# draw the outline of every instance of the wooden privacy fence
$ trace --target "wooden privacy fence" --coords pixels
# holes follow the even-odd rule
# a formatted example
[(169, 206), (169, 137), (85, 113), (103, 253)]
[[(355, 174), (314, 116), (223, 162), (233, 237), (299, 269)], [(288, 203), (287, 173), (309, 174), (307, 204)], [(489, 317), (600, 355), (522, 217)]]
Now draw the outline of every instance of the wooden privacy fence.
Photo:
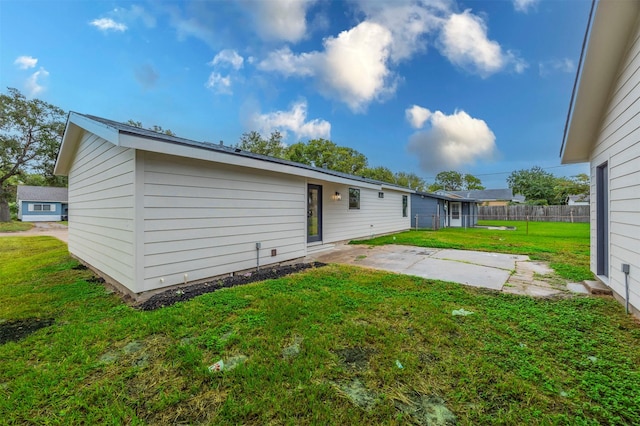
[(527, 220), (531, 221), (552, 222), (569, 222), (573, 223), (582, 222), (589, 222), (590, 218), (590, 206), (572, 206), (568, 205), (548, 206), (518, 205), (510, 205), (508, 206), (479, 206), (478, 215), (478, 220)]

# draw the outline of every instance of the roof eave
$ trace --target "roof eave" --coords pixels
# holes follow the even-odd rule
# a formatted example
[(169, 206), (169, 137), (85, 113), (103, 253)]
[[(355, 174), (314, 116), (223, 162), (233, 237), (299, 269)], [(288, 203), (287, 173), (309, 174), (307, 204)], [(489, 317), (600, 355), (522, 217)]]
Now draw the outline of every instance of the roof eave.
[(640, 2), (632, 0), (600, 0), (590, 30), (588, 46), (579, 71), (579, 82), (574, 102), (570, 107), (571, 114), (569, 128), (561, 154), (562, 164), (589, 162), (591, 155), (591, 150), (596, 141), (601, 123), (607, 107), (607, 103), (621, 63), (623, 59), (640, 10)]
[(84, 130), (91, 132), (112, 143), (115, 145), (119, 145), (119, 131), (112, 127), (95, 121), (74, 112), (70, 112), (67, 119), (65, 130), (54, 168), (54, 175), (63, 176), (67, 176), (70, 168), (72, 159)]

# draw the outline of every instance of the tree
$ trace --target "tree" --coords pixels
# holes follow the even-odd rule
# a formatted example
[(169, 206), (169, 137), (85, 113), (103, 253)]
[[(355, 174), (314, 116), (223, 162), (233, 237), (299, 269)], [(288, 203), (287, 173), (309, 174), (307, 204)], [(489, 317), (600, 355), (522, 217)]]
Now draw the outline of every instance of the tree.
[(395, 183), (395, 179), (394, 174), (391, 170), (386, 167), (382, 166), (370, 168), (365, 168), (362, 172), (362, 176), (372, 179), (384, 182), (391, 183)]
[(556, 182), (554, 188), (555, 196), (555, 200), (554, 204), (566, 204), (568, 200), (568, 195), (585, 195), (589, 193), (590, 189), (590, 179), (588, 175), (584, 174), (580, 174), (570, 177), (560, 177), (556, 178)]
[(282, 141), (282, 136), (279, 131), (275, 130), (270, 135), (269, 139), (263, 139), (259, 132), (254, 131), (243, 133), (238, 144), (235, 147), (248, 152), (280, 158), (285, 158), (286, 147)]
[(286, 151), (286, 158), (293, 161), (318, 167), (325, 167), (332, 170), (350, 174), (362, 176), (366, 168), (368, 161), (365, 155), (351, 148), (336, 145), (333, 141), (322, 139), (309, 140), (307, 143), (299, 142), (288, 147)]
[(8, 87), (8, 94), (0, 94), (0, 221), (6, 222), (10, 220), (10, 215), (8, 203), (13, 191), (9, 179), (15, 176), (20, 176), (28, 172), (39, 171), (46, 176), (53, 178), (53, 168), (65, 126), (65, 112), (58, 107), (38, 99), (27, 100), (25, 96), (16, 89)]
[(545, 171), (539, 166), (535, 166), (529, 169), (525, 169), (514, 171), (508, 176), (507, 181), (509, 188), (511, 188), (513, 193), (524, 195), (528, 203), (537, 203), (546, 202), (546, 204), (554, 204), (557, 202), (555, 189), (556, 183), (556, 177), (552, 174)]
[(440, 190), (450, 191), (473, 190), (480, 190), (485, 189), (480, 179), (470, 174), (462, 174), (456, 171), (444, 171), (437, 174), (435, 180), (434, 184), (429, 186), (429, 190), (433, 192)]
[[(152, 126), (147, 129), (149, 130), (170, 136), (176, 136), (176, 134), (169, 129), (163, 129), (161, 126), (155, 125)], [(142, 122), (130, 119), (125, 122), (125, 123), (131, 126), (139, 128), (143, 128)]]
[(478, 178), (470, 174), (465, 174), (463, 178), (463, 190), (482, 190), (487, 189), (482, 184), (481, 180)]
[(422, 178), (413, 173), (402, 172), (398, 172), (394, 174), (395, 184), (401, 186), (410, 188), (415, 190), (422, 191), (426, 191), (426, 182)]

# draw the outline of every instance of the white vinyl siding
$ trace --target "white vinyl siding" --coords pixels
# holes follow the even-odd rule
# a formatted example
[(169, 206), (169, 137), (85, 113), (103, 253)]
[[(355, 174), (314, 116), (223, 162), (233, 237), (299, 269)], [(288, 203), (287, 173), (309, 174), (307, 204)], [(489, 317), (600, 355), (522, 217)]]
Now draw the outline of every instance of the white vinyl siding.
[[(248, 168), (146, 152), (144, 159), (144, 290), (182, 283), (186, 273), (188, 282), (256, 267), (257, 259), (256, 242), (261, 242), (260, 265), (285, 261), (304, 256), (306, 248), (306, 186), (303, 178)], [(271, 256), (271, 249), (277, 250), (277, 256)]]
[(631, 272), (629, 276), (630, 292), (630, 303), (640, 310), (640, 124), (640, 33), (637, 27), (611, 95), (598, 138), (592, 152), (591, 163), (591, 269), (596, 273), (596, 195), (595, 176), (597, 167), (601, 164), (608, 162), (609, 187), (609, 275), (608, 284), (618, 295), (625, 296), (625, 277), (621, 270), (621, 263), (631, 264)]
[[(328, 243), (358, 238), (365, 238), (375, 235), (385, 234), (410, 229), (410, 217), (403, 217), (403, 210), (402, 195), (409, 194), (385, 188), (384, 198), (378, 198), (379, 189), (360, 188), (360, 209), (349, 209), (349, 197), (344, 197), (340, 200), (333, 200), (331, 195), (336, 193), (349, 194), (349, 187), (320, 181), (309, 181), (323, 186), (323, 243)], [(410, 211), (410, 196), (408, 202), (407, 211)]]
[(134, 268), (134, 240), (133, 236), (134, 222), (134, 183), (135, 150), (118, 147), (91, 133), (84, 132), (69, 173), (69, 251), (105, 274), (132, 290), (136, 291)]

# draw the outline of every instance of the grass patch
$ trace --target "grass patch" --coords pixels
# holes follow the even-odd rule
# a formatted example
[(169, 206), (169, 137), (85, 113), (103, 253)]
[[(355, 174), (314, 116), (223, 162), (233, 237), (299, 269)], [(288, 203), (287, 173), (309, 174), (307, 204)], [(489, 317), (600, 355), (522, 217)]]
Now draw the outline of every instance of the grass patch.
[(10, 221), (8, 222), (0, 222), (0, 232), (15, 232), (26, 231), (33, 228), (34, 224), (30, 222), (14, 221)]
[[(0, 324), (30, 318), (51, 319), (52, 323), (21, 339), (0, 345), (0, 418), (7, 424), (389, 424), (427, 424), (429, 407), (437, 407), (460, 424), (640, 424), (640, 328), (612, 298), (536, 299), (492, 292), (448, 283), (352, 267), (333, 265), (278, 279), (217, 291), (155, 311), (138, 311), (127, 306), (100, 285), (90, 283), (91, 271), (73, 268), (78, 263), (68, 257), (65, 245), (50, 237), (3, 238), (0, 251)], [(236, 358), (247, 356), (246, 362), (231, 371), (212, 373), (206, 368), (220, 359)], [(475, 313), (468, 316), (452, 316), (452, 310), (462, 308)]]
[(514, 226), (517, 230), (507, 230), (444, 228), (437, 231), (428, 230), (408, 231), (397, 234), (366, 240), (356, 241), (351, 243), (375, 245), (398, 244), (426, 247), (460, 249), (529, 255), (531, 259), (549, 262), (558, 275), (569, 280), (580, 281), (593, 278), (589, 265), (590, 240), (589, 239), (589, 223), (567, 223), (529, 222), (528, 233), (526, 222), (512, 221), (482, 221), (478, 224), (492, 226)]

